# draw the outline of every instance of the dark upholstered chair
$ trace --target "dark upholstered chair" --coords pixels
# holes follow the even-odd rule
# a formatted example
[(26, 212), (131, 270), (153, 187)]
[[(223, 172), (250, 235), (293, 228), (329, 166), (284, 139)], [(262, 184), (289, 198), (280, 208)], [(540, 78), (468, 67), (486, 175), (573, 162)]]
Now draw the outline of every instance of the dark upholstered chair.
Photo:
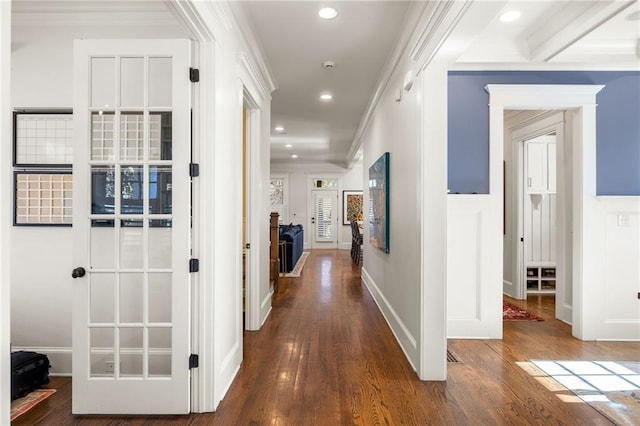
[(353, 263), (359, 264), (363, 263), (362, 262), (363, 247), (362, 249), (363, 242), (363, 236), (359, 229), (358, 225), (356, 221), (351, 221), (352, 238), (352, 242), (351, 255)]

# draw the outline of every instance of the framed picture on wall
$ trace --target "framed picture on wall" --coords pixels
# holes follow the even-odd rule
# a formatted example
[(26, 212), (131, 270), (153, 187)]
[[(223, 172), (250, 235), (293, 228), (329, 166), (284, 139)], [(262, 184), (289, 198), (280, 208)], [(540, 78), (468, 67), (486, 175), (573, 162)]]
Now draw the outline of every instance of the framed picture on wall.
[(343, 225), (349, 225), (353, 221), (359, 222), (363, 220), (363, 191), (353, 190), (343, 190)]
[(390, 252), (389, 243), (389, 218), (390, 200), (389, 185), (390, 173), (389, 169), (390, 163), (390, 154), (386, 151), (369, 169), (369, 194), (370, 198), (369, 217), (369, 230), (370, 236), (369, 240), (371, 245), (386, 253)]
[(71, 167), (73, 155), (73, 117), (71, 111), (15, 111), (13, 115), (14, 124), (13, 129), (13, 166), (60, 167)]

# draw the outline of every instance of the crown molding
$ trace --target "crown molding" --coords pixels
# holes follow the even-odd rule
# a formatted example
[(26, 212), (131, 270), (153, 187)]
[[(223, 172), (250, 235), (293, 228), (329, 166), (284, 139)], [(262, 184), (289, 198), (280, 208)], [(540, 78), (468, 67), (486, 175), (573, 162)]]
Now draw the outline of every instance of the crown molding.
[(415, 2), (407, 10), (403, 24), (404, 31), (402, 32), (394, 49), (387, 61), (384, 67), (376, 87), (364, 113), (348, 152), (343, 166), (350, 170), (357, 161), (356, 155), (360, 148), (362, 143), (362, 138), (370, 123), (382, 95), (386, 89), (392, 76), (405, 56), (409, 43), (422, 16), (428, 4), (429, 3)]
[(413, 61), (417, 63), (419, 71), (425, 68), (433, 59), (449, 36), (466, 13), (473, 4), (475, 0), (466, 0), (468, 1), (438, 2), (429, 2), (428, 8), (424, 13), (426, 20), (422, 20), (421, 30), (414, 41), (409, 54)]
[[(271, 99), (271, 93), (278, 87), (270, 67), (266, 62), (262, 47), (258, 42), (241, 8), (236, 5), (231, 6), (225, 3), (225, 6), (236, 25), (233, 26), (236, 30), (237, 35), (242, 47), (239, 62), (245, 78), (248, 77), (258, 86), (261, 96), (265, 99)], [(243, 80), (246, 85), (248, 80)]]
[(14, 26), (35, 27), (67, 27), (71, 26), (82, 27), (118, 27), (131, 25), (147, 27), (161, 27), (176, 26), (175, 18), (170, 13), (163, 11), (121, 11), (117, 12), (111, 11), (83, 11), (79, 12), (17, 12), (12, 15), (12, 23)]
[(490, 62), (468, 63), (457, 63), (450, 67), (448, 71), (545, 71), (640, 71), (640, 60), (604, 63), (543, 63), (506, 63)]
[(403, 26), (405, 30), (400, 37), (392, 54), (387, 62), (371, 99), (361, 121), (346, 157), (345, 166), (350, 169), (356, 163), (356, 154), (361, 146), (363, 137), (369, 125), (380, 100), (390, 81), (401, 62), (408, 57), (412, 62), (411, 68), (415, 71), (416, 76), (433, 60), (444, 43), (473, 4), (474, 0), (458, 1), (418, 2), (412, 4), (408, 10)]
[(176, 0), (172, 1), (168, 0), (165, 3), (168, 9), (179, 22), (192, 39), (203, 42), (215, 40), (214, 35), (199, 12), (194, 6), (192, 2), (180, 0)]
[(558, 10), (554, 10), (552, 16), (543, 16), (535, 26), (533, 32), (526, 37), (526, 43), (529, 49), (531, 62), (548, 62), (601, 26), (637, 2), (635, 0), (604, 0), (595, 2), (565, 2)]

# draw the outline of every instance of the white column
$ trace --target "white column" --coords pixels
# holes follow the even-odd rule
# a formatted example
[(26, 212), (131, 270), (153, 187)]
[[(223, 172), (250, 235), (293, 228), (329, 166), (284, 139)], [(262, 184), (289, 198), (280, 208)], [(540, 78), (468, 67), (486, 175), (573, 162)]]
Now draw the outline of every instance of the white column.
[(447, 164), (447, 82), (448, 78), (446, 65), (432, 64), (421, 73), (421, 84), (412, 90), (421, 90), (418, 97), (421, 114), (421, 132), (420, 136), (421, 156), (421, 214), (422, 218), (421, 241), (421, 256), (422, 260), (421, 279), (421, 331), (419, 347), (420, 358), (419, 375), (422, 380), (446, 380), (447, 370), (446, 307), (447, 303), (446, 278)]
[(574, 145), (574, 172), (573, 193), (574, 199), (573, 222), (573, 241), (574, 253), (573, 272), (574, 286), (573, 335), (582, 340), (595, 340), (598, 335), (598, 324), (602, 322), (604, 310), (599, 296), (601, 292), (599, 287), (606, 285), (603, 274), (602, 260), (600, 251), (605, 239), (599, 216), (599, 207), (596, 198), (596, 105), (585, 105), (575, 114), (574, 129), (577, 139), (582, 139), (582, 144)]
[(11, 224), (11, 208), (13, 204), (11, 200), (11, 143), (7, 142), (11, 140), (10, 109), (10, 100), (11, 18), (11, 0), (0, 1), (0, 91), (3, 95), (0, 99), (0, 141), (4, 141), (0, 145), (0, 197), (1, 201), (0, 206), (0, 425), (8, 425), (10, 418), (10, 296), (9, 267), (10, 245), (9, 236)]

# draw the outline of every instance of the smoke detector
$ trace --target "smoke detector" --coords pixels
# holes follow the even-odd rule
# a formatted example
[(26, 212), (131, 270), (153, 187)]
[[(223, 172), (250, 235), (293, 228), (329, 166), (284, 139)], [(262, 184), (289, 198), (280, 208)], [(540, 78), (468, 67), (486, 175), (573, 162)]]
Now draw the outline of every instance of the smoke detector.
[(333, 61), (331, 61), (327, 60), (329, 61), (324, 61), (322, 64), (323, 68), (328, 69), (333, 69), (335, 66), (335, 62)]

